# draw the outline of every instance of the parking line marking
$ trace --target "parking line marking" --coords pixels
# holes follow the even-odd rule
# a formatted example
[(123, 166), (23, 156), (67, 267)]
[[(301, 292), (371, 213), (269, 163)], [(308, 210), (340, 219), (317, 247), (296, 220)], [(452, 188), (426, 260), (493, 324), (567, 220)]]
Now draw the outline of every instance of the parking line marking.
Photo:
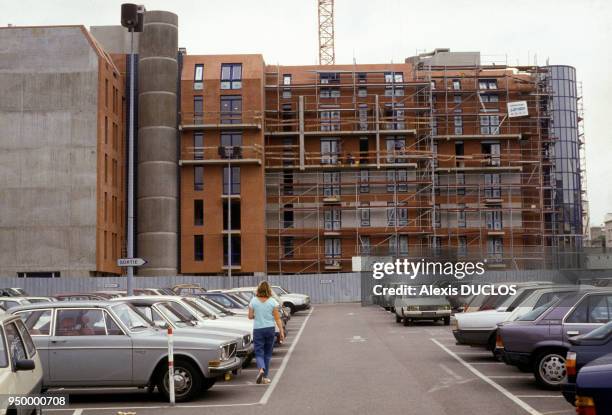
[(522, 398), (530, 398), (528, 399), (535, 398), (564, 398), (564, 396), (562, 395), (516, 395), (517, 397)]
[(82, 409), (76, 409), (73, 413), (72, 415), (81, 415), (83, 411)]
[(493, 376), (488, 376), (489, 378), (494, 379), (533, 379), (533, 375), (491, 375)]
[(286, 354), (285, 358), (282, 362), (279, 368), (277, 373), (272, 380), (268, 388), (260, 400), (259, 403), (263, 405), (267, 404), (270, 397), (280, 380), (291, 356), (305, 328), (308, 321), (314, 310), (312, 307), (309, 313), (304, 320), (301, 327), (298, 332), (294, 339), (293, 343)]
[(430, 340), (439, 346), (444, 351), (460, 363), (475, 375), (498, 391), (531, 415), (540, 415), (542, 414), (515, 395), (476, 369), (469, 363), (465, 362), (462, 358), (432, 337)]

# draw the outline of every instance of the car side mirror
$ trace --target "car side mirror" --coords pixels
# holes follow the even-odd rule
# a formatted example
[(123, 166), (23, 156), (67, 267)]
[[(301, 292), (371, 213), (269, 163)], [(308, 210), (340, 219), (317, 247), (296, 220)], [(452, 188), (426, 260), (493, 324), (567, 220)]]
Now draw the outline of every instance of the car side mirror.
[(15, 364), (15, 370), (18, 371), (30, 371), (35, 369), (35, 364), (34, 360), (26, 359), (22, 359), (24, 360), (17, 360)]
[(167, 329), (168, 327), (168, 326), (167, 322), (163, 321), (155, 321), (154, 323), (155, 327), (163, 329)]

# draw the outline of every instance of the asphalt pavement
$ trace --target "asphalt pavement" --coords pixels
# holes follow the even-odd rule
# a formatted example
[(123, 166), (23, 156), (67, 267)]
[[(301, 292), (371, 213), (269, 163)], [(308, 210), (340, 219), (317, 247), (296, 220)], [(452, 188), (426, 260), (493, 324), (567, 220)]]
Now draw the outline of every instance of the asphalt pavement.
[(285, 345), (275, 349), (272, 362), (272, 385), (255, 385), (256, 370), (254, 365), (229, 382), (218, 383), (198, 400), (170, 408), (157, 393), (151, 395), (134, 389), (110, 389), (103, 391), (81, 391), (71, 394), (71, 406), (69, 410), (43, 412), (48, 414), (101, 415), (115, 414), (120, 411), (155, 415), (170, 414), (183, 415), (204, 413), (213, 415), (280, 414), (394, 414), (459, 415), (489, 414), (500, 415), (570, 415), (576, 412), (558, 393), (536, 388), (531, 374), (526, 374), (493, 359), (490, 353), (480, 349), (456, 345), (449, 327), (441, 324), (423, 323), (408, 327), (396, 323), (392, 315), (379, 307), (362, 307), (357, 304), (317, 305), (311, 311), (297, 313), (289, 322), (291, 334)]

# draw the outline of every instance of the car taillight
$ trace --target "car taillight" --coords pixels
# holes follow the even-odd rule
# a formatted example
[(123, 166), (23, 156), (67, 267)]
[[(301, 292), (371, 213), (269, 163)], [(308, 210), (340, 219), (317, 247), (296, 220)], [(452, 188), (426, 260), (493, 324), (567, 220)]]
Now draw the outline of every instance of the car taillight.
[(576, 369), (576, 362), (577, 354), (574, 352), (568, 352), (566, 358), (566, 367), (567, 375), (570, 376), (575, 376), (577, 372)]
[(577, 396), (575, 401), (576, 409), (576, 413), (579, 415), (597, 415), (595, 406), (594, 401), (591, 397)]
[(496, 336), (496, 349), (504, 349), (504, 345), (503, 340), (499, 332), (498, 332)]

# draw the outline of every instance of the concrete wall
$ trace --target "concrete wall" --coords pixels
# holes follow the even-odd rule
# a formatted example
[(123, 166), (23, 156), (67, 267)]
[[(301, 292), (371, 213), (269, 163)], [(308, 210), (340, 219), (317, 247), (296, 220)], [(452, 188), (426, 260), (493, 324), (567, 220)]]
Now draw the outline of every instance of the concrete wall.
[(96, 181), (97, 133), (98, 57), (81, 26), (70, 27), (0, 28), (0, 275), (14, 275), (18, 272), (47, 271), (60, 271), (62, 276), (85, 275), (96, 268)]

